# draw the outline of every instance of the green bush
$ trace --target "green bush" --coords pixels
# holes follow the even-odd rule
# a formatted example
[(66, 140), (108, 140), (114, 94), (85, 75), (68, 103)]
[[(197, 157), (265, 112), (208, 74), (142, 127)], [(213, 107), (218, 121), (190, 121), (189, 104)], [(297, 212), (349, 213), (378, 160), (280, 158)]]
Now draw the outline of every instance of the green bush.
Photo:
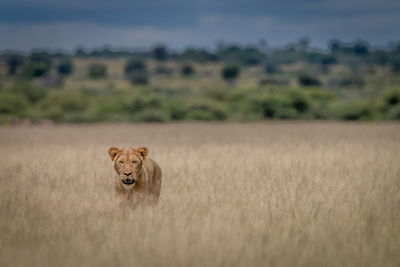
[(266, 94), (266, 95), (253, 99), (251, 104), (254, 108), (254, 109), (260, 111), (263, 118), (270, 119), (295, 119), (298, 115), (296, 110), (293, 106), (289, 97), (285, 96), (281, 94)]
[(168, 51), (166, 46), (164, 45), (157, 45), (152, 51), (153, 57), (158, 61), (165, 61), (168, 57)]
[(278, 72), (279, 70), (277, 65), (276, 64), (268, 63), (267, 65), (266, 63), (265, 69), (265, 73), (269, 74), (273, 74)]
[(127, 61), (127, 62), (124, 69), (125, 75), (129, 81), (133, 84), (142, 85), (148, 84), (149, 82), (149, 77), (147, 73), (147, 69), (146, 65), (144, 61), (139, 59), (131, 59)]
[(57, 67), (57, 69), (58, 73), (65, 76), (70, 75), (73, 71), (73, 67), (72, 62), (69, 58), (65, 58), (61, 60)]
[(25, 61), (25, 57), (21, 56), (23, 55), (13, 54), (7, 54), (5, 60), (7, 68), (7, 72), (9, 76), (11, 76), (16, 75), (20, 68), (24, 65)]
[(129, 75), (135, 72), (145, 72), (147, 71), (147, 67), (144, 61), (140, 59), (130, 58), (126, 63), (124, 69), (124, 73), (127, 75)]
[(144, 122), (165, 122), (169, 121), (170, 118), (168, 112), (158, 109), (149, 108), (142, 110), (134, 114), (134, 117), (133, 117), (135, 121)]
[(394, 106), (400, 105), (400, 89), (393, 89), (384, 93), (382, 97), (385, 108), (390, 108)]
[(162, 96), (152, 93), (141, 92), (143, 93), (138, 92), (138, 93), (132, 96), (128, 97), (127, 98), (125, 103), (127, 112), (135, 113), (138, 111), (146, 109), (162, 109), (164, 100)]
[(149, 76), (144, 72), (135, 72), (128, 75), (128, 80), (132, 83), (130, 84), (139, 85), (145, 85), (149, 83)]
[(240, 70), (239, 66), (235, 65), (228, 65), (224, 67), (223, 67), (221, 71), (221, 77), (227, 81), (232, 82), (236, 80), (239, 76), (240, 74)]
[(103, 79), (107, 77), (107, 69), (105, 65), (98, 63), (93, 63), (89, 66), (88, 73), (89, 78), (94, 79)]
[(289, 85), (290, 81), (288, 79), (279, 77), (266, 77), (268, 78), (264, 78), (259, 81), (259, 85), (262, 86), (269, 85), (280, 86), (284, 86)]
[(47, 73), (50, 69), (52, 64), (51, 56), (46, 52), (34, 52), (28, 57), (28, 61), (24, 68), (24, 72), (25, 76), (29, 77), (40, 77)]
[(226, 111), (223, 107), (222, 105), (212, 101), (202, 100), (198, 100), (189, 104), (187, 107), (187, 111), (185, 115), (185, 119), (192, 120), (223, 120), (227, 119), (228, 115)]
[(300, 85), (303, 86), (320, 86), (321, 84), (321, 82), (316, 78), (309, 75), (304, 74), (304, 75), (299, 76), (298, 80)]
[(88, 98), (82, 93), (78, 91), (52, 91), (44, 98), (37, 103), (36, 108), (39, 116), (57, 121), (63, 121), (69, 113), (73, 113), (82, 112), (88, 107)]
[(0, 114), (7, 114), (21, 116), (25, 114), (26, 110), (30, 107), (29, 103), (24, 96), (20, 94), (7, 91), (5, 92), (0, 92)]
[(154, 73), (158, 75), (163, 75), (170, 76), (173, 72), (174, 71), (170, 68), (160, 65), (159, 65), (155, 68)]
[(186, 64), (182, 67), (181, 72), (182, 76), (190, 76), (194, 74), (195, 72), (195, 70), (193, 66), (189, 64)]
[(166, 108), (169, 112), (171, 121), (172, 120), (182, 120), (185, 118), (187, 111), (186, 107), (183, 104), (182, 106), (182, 101), (176, 100), (178, 99), (174, 99), (169, 101), (166, 104)]
[(31, 83), (25, 82), (21, 82), (23, 83), (16, 83), (10, 90), (21, 94), (28, 100), (32, 103), (35, 103), (44, 98), (47, 94), (47, 89), (35, 85)]
[(363, 87), (365, 83), (363, 79), (361, 77), (355, 76), (351, 76), (344, 78), (340, 80), (340, 86), (345, 87), (354, 87), (361, 88)]
[(338, 103), (338, 104), (334, 106), (334, 111), (337, 115), (337, 118), (343, 120), (357, 121), (358, 120), (371, 120), (375, 119), (377, 114), (372, 102), (366, 101), (353, 101), (349, 102), (343, 103)]
[(398, 106), (395, 106), (389, 109), (386, 113), (384, 117), (385, 119), (394, 120), (400, 120), (400, 105), (396, 105)]
[(379, 109), (382, 114), (383, 119), (394, 119), (398, 120), (399, 119), (400, 103), (400, 88), (392, 88), (382, 93), (382, 94), (379, 100)]
[(291, 106), (296, 110), (298, 114), (303, 114), (310, 110), (311, 108), (311, 101), (306, 94), (296, 90), (295, 92), (294, 90), (288, 92), (288, 97), (290, 98)]

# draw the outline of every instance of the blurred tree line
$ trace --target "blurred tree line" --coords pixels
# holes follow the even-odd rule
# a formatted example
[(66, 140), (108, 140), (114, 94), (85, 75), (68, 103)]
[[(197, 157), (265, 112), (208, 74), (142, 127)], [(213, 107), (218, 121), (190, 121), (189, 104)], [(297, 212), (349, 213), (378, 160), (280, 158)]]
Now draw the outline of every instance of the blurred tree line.
[[(221, 43), (213, 50), (192, 47), (182, 50), (172, 50), (161, 44), (145, 51), (120, 51), (107, 48), (88, 50), (79, 47), (74, 54), (34, 50), (27, 54), (4, 52), (0, 55), (0, 123), (9, 122), (15, 119), (28, 118), (33, 121), (48, 119), (58, 122), (144, 121), (166, 122), (173, 120), (227, 120), (242, 121), (271, 119), (395, 120), (400, 120), (400, 41), (380, 48), (372, 47), (362, 39), (352, 43), (346, 43), (332, 39), (326, 51), (311, 49), (307, 37), (279, 49), (269, 48), (266, 44), (241, 46)], [(68, 88), (60, 89), (64, 80), (75, 73), (74, 59), (124, 58), (123, 77), (132, 84), (130, 89), (110, 88), (103, 90), (92, 90), (85, 88), (73, 90)], [(171, 75), (172, 71), (167, 62), (176, 62), (179, 66), (179, 76), (184, 79), (192, 79), (197, 74), (196, 64), (221, 64), (219, 77), (226, 82), (226, 86), (203, 89), (199, 92), (186, 88), (154, 88), (150, 82), (154, 75)], [(378, 77), (382, 74), (373, 73), (377, 66), (390, 74), (391, 86), (366, 92), (366, 84), (372, 84), (368, 79), (371, 73)], [(257, 67), (263, 71), (257, 86), (242, 88), (235, 85), (245, 69)], [(97, 62), (88, 64), (85, 75), (88, 79), (99, 80), (106, 80), (109, 74), (108, 65)], [(344, 66), (350, 70), (349, 74), (335, 75), (338, 70), (332, 71), (336, 66)], [(306, 65), (302, 69), (291, 71), (289, 76), (287, 69), (297, 65)], [(157, 63), (156, 67), (151, 71), (149, 67), (149, 59)], [(354, 88), (360, 89), (354, 92)]]

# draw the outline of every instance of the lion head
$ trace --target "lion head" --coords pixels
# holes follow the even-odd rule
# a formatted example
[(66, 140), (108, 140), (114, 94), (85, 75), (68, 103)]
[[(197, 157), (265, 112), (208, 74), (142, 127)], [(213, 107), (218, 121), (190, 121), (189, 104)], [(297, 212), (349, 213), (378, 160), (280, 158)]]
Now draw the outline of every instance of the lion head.
[(130, 189), (134, 187), (141, 175), (143, 170), (143, 162), (146, 157), (148, 153), (148, 149), (146, 147), (142, 147), (135, 149), (128, 147), (121, 150), (115, 147), (111, 147), (108, 152), (109, 155), (113, 162), (114, 168), (118, 176), (117, 181), (124, 189)]

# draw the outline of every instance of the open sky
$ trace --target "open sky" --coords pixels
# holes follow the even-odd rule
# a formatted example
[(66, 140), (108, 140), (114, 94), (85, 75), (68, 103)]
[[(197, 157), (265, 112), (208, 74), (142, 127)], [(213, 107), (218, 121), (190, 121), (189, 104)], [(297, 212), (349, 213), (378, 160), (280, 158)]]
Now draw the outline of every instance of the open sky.
[(368, 41), (375, 45), (381, 45), (400, 40), (400, 0), (281, 0), (277, 1), (265, 0), (111, 0), (0, 0), (0, 50), (9, 49), (28, 50), (32, 48), (73, 49), (78, 46), (90, 48), (108, 45), (118, 48), (145, 47), (161, 42), (173, 47), (180, 48), (191, 45), (213, 48), (218, 40), (243, 44), (255, 43), (264, 38), (270, 46), (280, 46), (306, 36), (310, 38), (312, 47), (325, 48), (330, 38), (338, 38), (344, 41), (352, 41), (360, 38)]

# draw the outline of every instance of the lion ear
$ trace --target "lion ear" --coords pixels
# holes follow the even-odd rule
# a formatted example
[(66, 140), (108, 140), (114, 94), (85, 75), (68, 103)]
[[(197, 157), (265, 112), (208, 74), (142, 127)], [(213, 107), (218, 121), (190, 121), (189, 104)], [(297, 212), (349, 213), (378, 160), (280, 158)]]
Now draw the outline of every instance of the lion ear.
[(116, 156), (120, 151), (119, 149), (115, 147), (111, 147), (108, 151), (108, 153), (111, 159), (112, 159), (113, 161)]
[(145, 147), (140, 147), (135, 150), (140, 153), (143, 158), (144, 159), (145, 159), (148, 153), (148, 149)]

